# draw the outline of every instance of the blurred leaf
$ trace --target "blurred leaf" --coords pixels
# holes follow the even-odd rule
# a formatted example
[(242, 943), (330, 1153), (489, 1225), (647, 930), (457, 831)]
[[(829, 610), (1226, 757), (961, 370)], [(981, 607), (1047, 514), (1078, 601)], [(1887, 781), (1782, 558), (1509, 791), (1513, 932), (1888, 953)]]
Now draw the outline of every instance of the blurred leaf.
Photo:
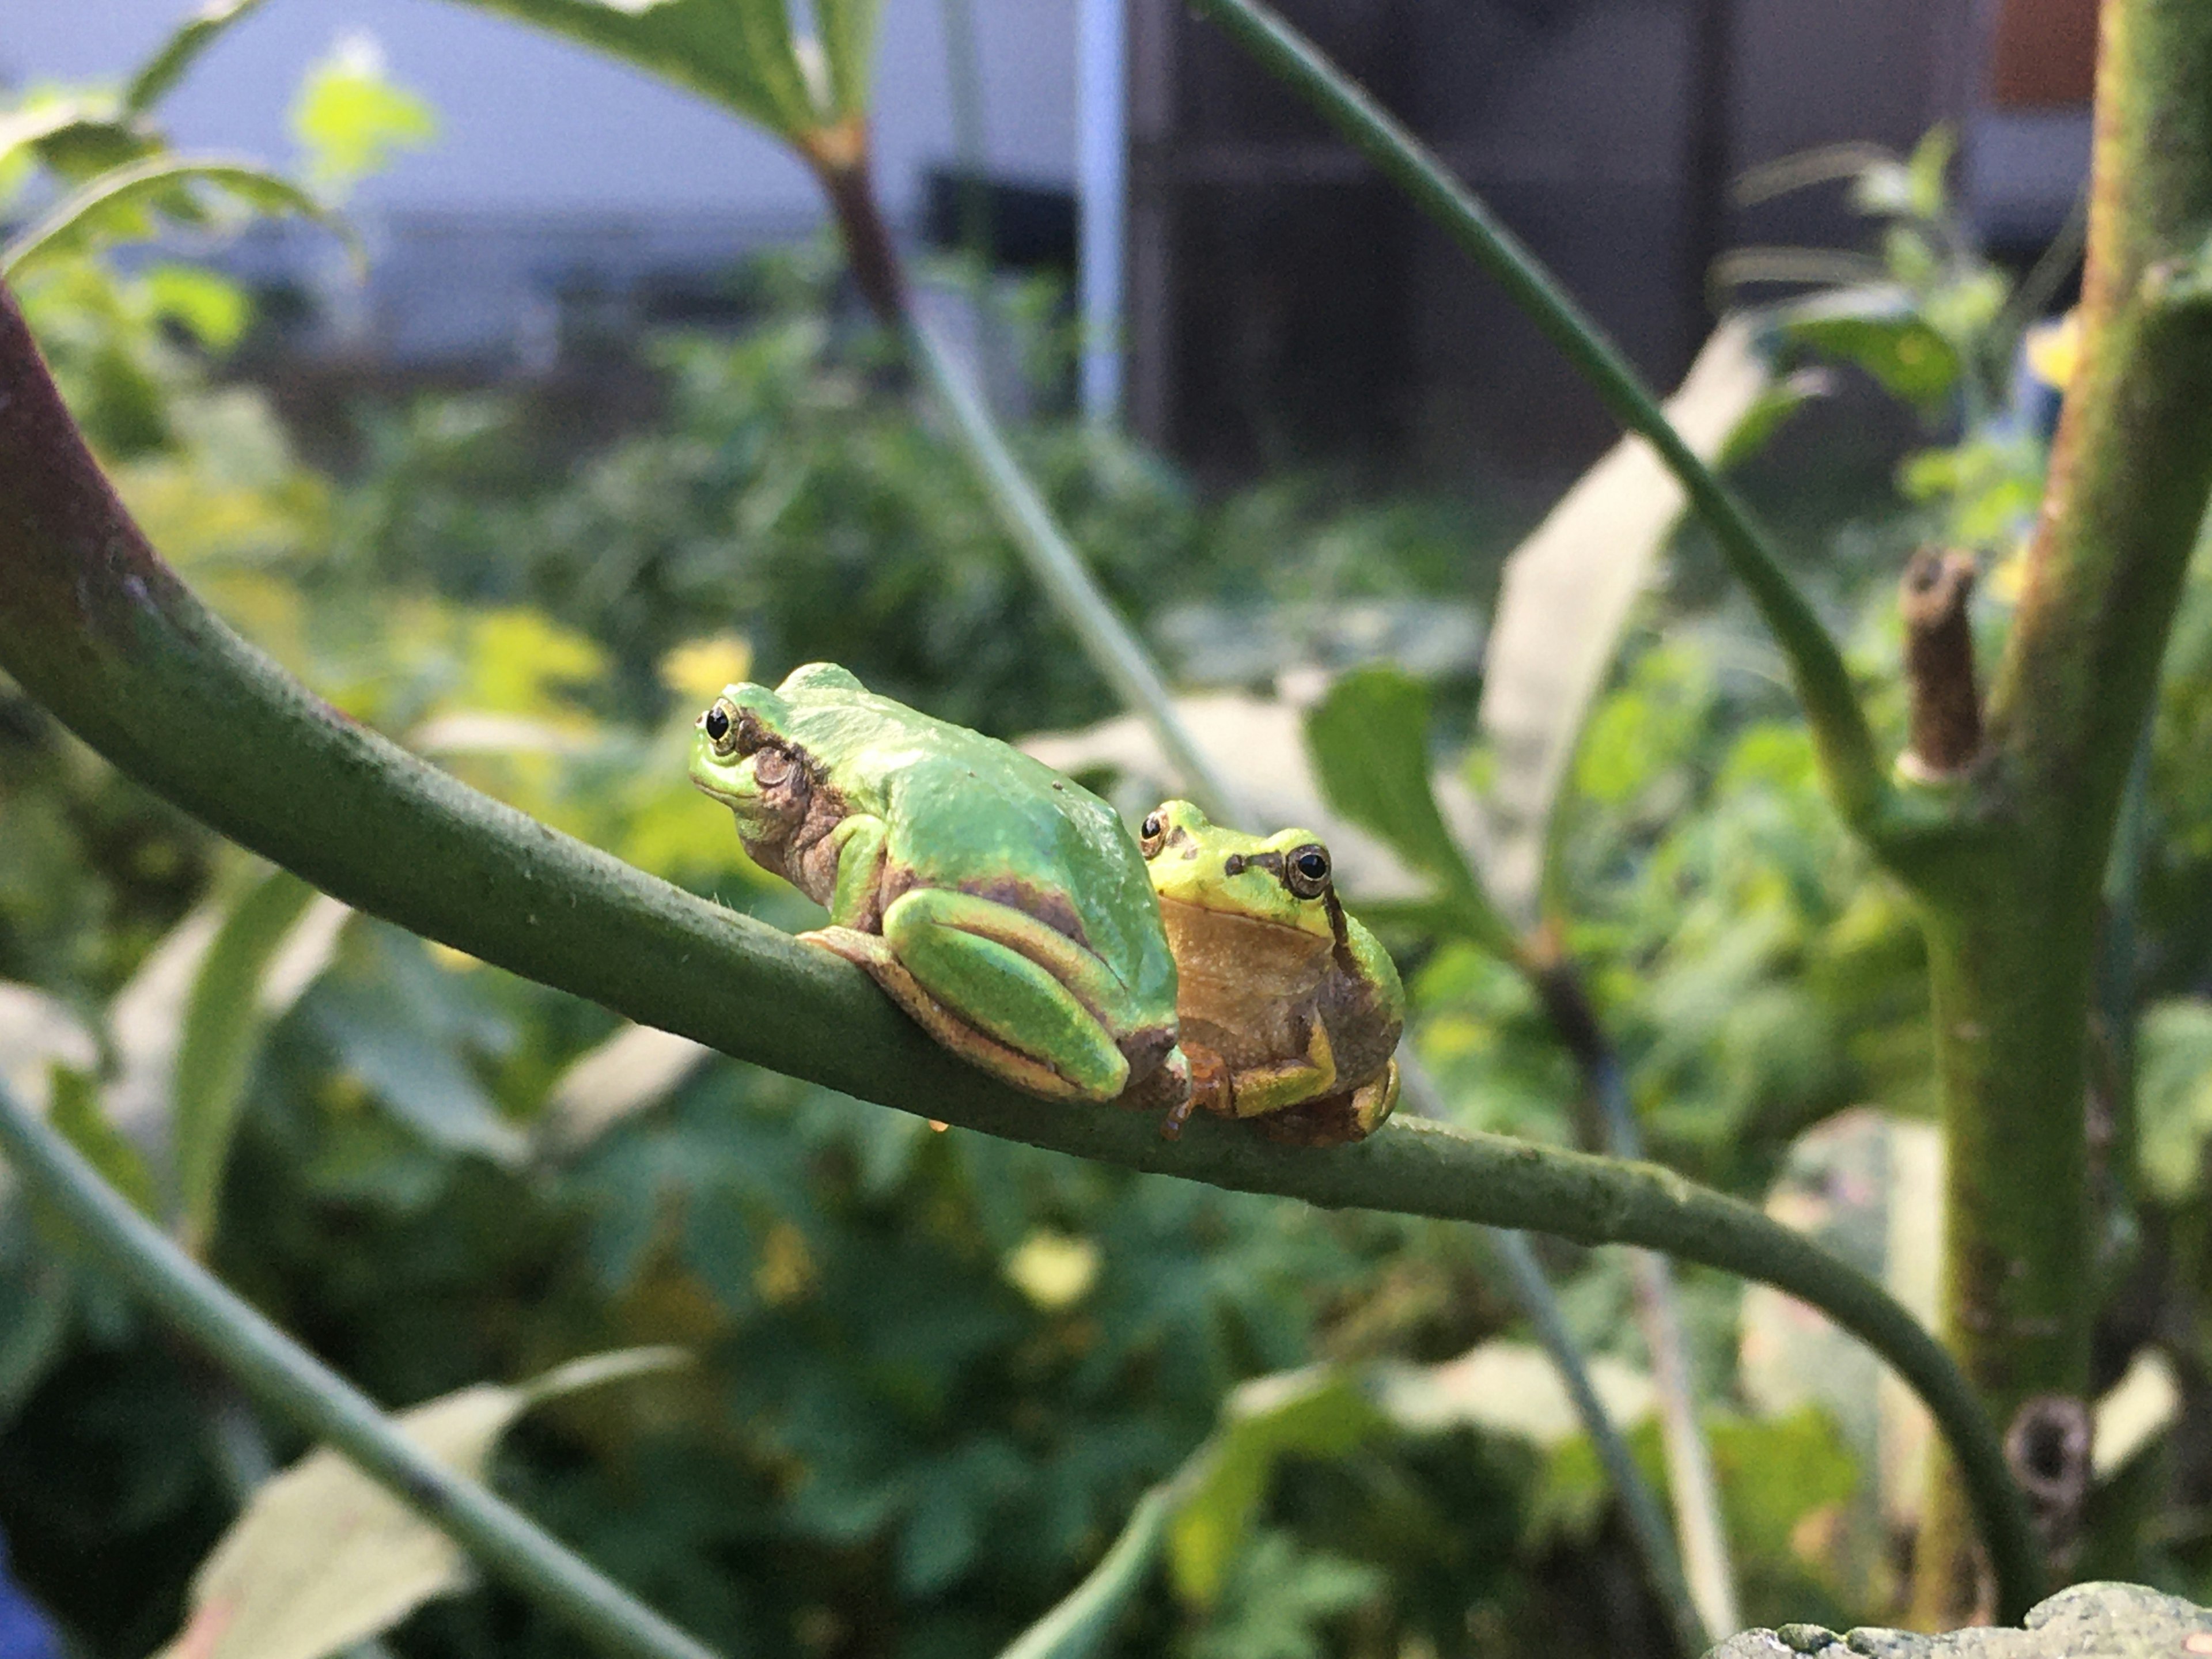
[(133, 77), (124, 95), (124, 109), (131, 115), (142, 114), (162, 99), (230, 26), (256, 9), (261, 0), (209, 0), (176, 30)]
[[(1685, 506), (1684, 492), (1642, 439), (1622, 440), (1572, 488), (1507, 562), (1491, 638), (1479, 719), (1496, 768), (1485, 796), (1494, 839), (1481, 874), (1494, 902), (1512, 927), (1523, 931), (1539, 920), (1557, 801), (1590, 708), (1612, 665), (1626, 623)], [(1665, 409), (1689, 447), (1709, 460), (1726, 451), (1741, 454), (1753, 428), (1771, 431), (1780, 411), (1771, 399), (1771, 376), (1744, 322), (1731, 319), (1716, 329)]]
[(9, 166), (31, 157), (71, 184), (141, 159), (162, 149), (161, 136), (149, 125), (120, 116), (112, 99), (102, 97), (58, 97), (37, 100), (0, 117), (0, 181)]
[(357, 30), (344, 36), (330, 54), (308, 70), (289, 112), (293, 136), (307, 155), (307, 175), (317, 190), (332, 198), (342, 196), (362, 178), (385, 168), (395, 149), (423, 146), (436, 136), (436, 119), (428, 103), (388, 82), (382, 52), (374, 37)]
[(57, 1062), (52, 1068), (47, 1115), (50, 1121), (107, 1182), (143, 1215), (153, 1218), (157, 1211), (153, 1176), (138, 1149), (122, 1136), (102, 1112), (97, 1081), (91, 1073)]
[(1177, 1484), (1182, 1494), (1170, 1526), (1171, 1573), (1179, 1596), (1196, 1607), (1211, 1607), (1220, 1597), (1279, 1459), (1288, 1454), (1340, 1456), (1389, 1427), (1388, 1420), (1352, 1378), (1331, 1369), (1266, 1377), (1239, 1389), (1226, 1404), (1222, 1426)]
[(1928, 412), (1940, 406), (1957, 381), (1963, 365), (1954, 345), (1925, 318), (1913, 293), (1900, 286), (1870, 284), (1833, 291), (1780, 307), (1769, 313), (1770, 325), (1783, 339), (1829, 359), (1853, 363), (1866, 371), (1887, 391)]
[(96, 1042), (72, 1012), (58, 1000), (30, 987), (0, 981), (0, 1080), (16, 1098), (42, 1110), (51, 1078), (50, 1068), (57, 1065), (88, 1071), (98, 1066), (100, 1057)]
[(184, 1008), (175, 1061), (173, 1141), (179, 1196), (180, 1235), (189, 1249), (204, 1251), (213, 1235), (224, 1171), (251, 1073), (268, 1026), (307, 988), (304, 981), (283, 988), (287, 994), (274, 1006), (264, 993), (269, 970), (316, 897), (314, 890), (287, 872), (276, 869), (248, 885), (223, 919), (202, 959)]
[(647, 1026), (628, 1025), (574, 1061), (559, 1078), (539, 1126), (539, 1139), (563, 1155), (582, 1149), (618, 1122), (655, 1104), (682, 1084), (712, 1052), (693, 1042)]
[(158, 315), (173, 319), (190, 331), (207, 351), (220, 354), (236, 343), (250, 319), (251, 303), (240, 286), (210, 271), (179, 264), (162, 264), (147, 271), (143, 279), (148, 297)]
[[(1582, 1431), (1582, 1420), (1551, 1358), (1533, 1345), (1493, 1339), (1458, 1358), (1431, 1366), (1385, 1365), (1376, 1370), (1373, 1401), (1401, 1431), (1432, 1434), (1456, 1427), (1471, 1427), (1549, 1448)], [(1611, 1356), (1597, 1355), (1589, 1361), (1589, 1377), (1608, 1416), (1624, 1430), (1649, 1418), (1653, 1407), (1654, 1387), (1650, 1376)]]
[(2109, 1480), (2179, 1420), (2183, 1405), (2182, 1391), (2172, 1362), (2154, 1347), (2145, 1346), (2136, 1357), (2126, 1373), (2095, 1404), (2091, 1441), (2094, 1477), (2100, 1482)]
[[(193, 1578), (187, 1624), (159, 1659), (315, 1659), (380, 1634), (426, 1601), (457, 1591), (471, 1583), (471, 1565), (459, 1547), (330, 1449), (317, 1449), (259, 1488)], [(406, 1436), (439, 1462), (471, 1478), (479, 1478), (506, 1427), (523, 1411), (565, 1394), (684, 1363), (680, 1352), (642, 1348), (575, 1361), (520, 1388), (478, 1384), (400, 1414), (397, 1421)]]
[(798, 59), (785, 0), (464, 0), (468, 3), (520, 19), (614, 56), (695, 92), (789, 140), (815, 131), (823, 120)]
[(1466, 854), (1443, 821), (1432, 790), (1428, 743), (1430, 706), (1426, 688), (1393, 667), (1376, 665), (1340, 678), (1305, 718), (1306, 745), (1322, 787), (1336, 809), (1389, 843), (1405, 862), (1437, 883), (1443, 904), (1463, 934), (1504, 957), (1516, 951), (1515, 936), (1492, 908)]
[(1165, 1537), (1171, 1502), (1168, 1489), (1157, 1486), (1143, 1494), (1115, 1542), (1076, 1589), (1000, 1653), (1000, 1659), (1086, 1659), (1097, 1650), (1133, 1597), (1140, 1590)]
[(2193, 999), (2166, 1001), (2154, 1006), (2142, 1015), (2137, 1036), (2137, 1159), (2142, 1178), (2154, 1196), (2169, 1204), (2185, 1201), (2202, 1190), (2204, 1176), (2204, 1143), (2212, 1128), (2212, 1003)]
[(1388, 1581), (1379, 1568), (1325, 1552), (1304, 1549), (1286, 1531), (1267, 1530), (1256, 1534), (1234, 1562), (1218, 1610), (1190, 1647), (1194, 1659), (1321, 1659), (1341, 1649), (1326, 1640), (1319, 1626), (1376, 1598)]
[(163, 153), (98, 175), (65, 198), (0, 250), (0, 274), (13, 279), (33, 261), (80, 246), (88, 238), (142, 237), (153, 232), (149, 212), (155, 208), (172, 214), (191, 198), (179, 188), (208, 185), (240, 200), (256, 212), (272, 216), (301, 214), (337, 232), (358, 252), (350, 234), (326, 204), (295, 183), (249, 161), (215, 157), (196, 157)]
[(864, 117), (868, 110), (871, 75), (883, 0), (812, 0), (832, 89), (834, 112), (841, 118)]

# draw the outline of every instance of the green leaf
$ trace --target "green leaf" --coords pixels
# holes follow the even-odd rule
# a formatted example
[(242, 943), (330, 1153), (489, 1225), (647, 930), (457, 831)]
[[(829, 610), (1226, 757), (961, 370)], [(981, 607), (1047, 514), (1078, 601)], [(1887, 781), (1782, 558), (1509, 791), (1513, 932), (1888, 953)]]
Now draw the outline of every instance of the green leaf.
[(868, 108), (872, 64), (883, 0), (814, 0), (814, 8), (831, 85), (835, 113), (841, 118), (865, 117)]
[(173, 88), (198, 60), (230, 26), (257, 8), (262, 0), (209, 0), (175, 31), (133, 78), (124, 96), (125, 111), (137, 115), (148, 110)]
[(50, 1121), (90, 1164), (143, 1215), (154, 1216), (156, 1200), (153, 1177), (141, 1152), (115, 1128), (102, 1111), (97, 1082), (90, 1073), (56, 1061), (51, 1069)]
[[(422, 1602), (466, 1587), (471, 1571), (460, 1548), (329, 1449), (317, 1449), (259, 1488), (193, 1578), (187, 1624), (159, 1659), (316, 1659), (383, 1632)], [(477, 1384), (403, 1413), (397, 1420), (406, 1436), (446, 1465), (478, 1480), (505, 1430), (523, 1412), (561, 1395), (684, 1363), (680, 1352), (660, 1347), (597, 1356), (570, 1364), (519, 1388)]]
[(792, 141), (816, 130), (823, 119), (799, 64), (785, 0), (464, 0), (469, 3), (531, 23), (616, 57), (687, 88)]
[(190, 331), (207, 350), (224, 351), (238, 341), (251, 317), (251, 304), (245, 292), (235, 283), (211, 271), (189, 265), (164, 264), (148, 270), (143, 279), (146, 296), (155, 314), (171, 320)]
[(1324, 1370), (1285, 1374), (1247, 1384), (1232, 1397), (1221, 1427), (1176, 1483), (1182, 1493), (1170, 1527), (1171, 1573), (1180, 1597), (1196, 1607), (1209, 1607), (1218, 1600), (1262, 1499), (1276, 1464), (1284, 1455), (1342, 1455), (1390, 1426), (1388, 1419), (1351, 1377)]
[(2212, 1130), (2212, 1002), (2187, 999), (2160, 1003), (2146, 1012), (2140, 1024), (2137, 1048), (2138, 1165), (2148, 1190), (2166, 1203), (2179, 1203), (2197, 1194), (2203, 1187), (2204, 1141)]
[(118, 118), (112, 100), (98, 98), (64, 98), (40, 101), (0, 116), (0, 167), (27, 155), (73, 184), (151, 155), (163, 148), (159, 135), (147, 124)]
[(1904, 288), (1888, 284), (1869, 284), (1831, 292), (1778, 308), (1771, 316), (1773, 327), (1781, 338), (1823, 356), (1857, 365), (1892, 394), (1928, 410), (1936, 408), (1947, 398), (1962, 370), (1957, 349), (1922, 314), (1913, 296)]
[(224, 917), (207, 950), (186, 999), (179, 1039), (173, 1082), (173, 1130), (181, 1235), (188, 1249), (202, 1251), (213, 1233), (222, 1177), (252, 1070), (271, 1018), (283, 1009), (268, 1006), (263, 990), (271, 964), (315, 897), (314, 889), (280, 869), (263, 877), (248, 888)]
[[(1521, 930), (1535, 925), (1549, 876), (1557, 805), (1595, 699), (1610, 671), (1630, 616), (1686, 506), (1683, 489), (1641, 438), (1626, 438), (1586, 473), (1507, 561), (1489, 646), (1478, 720), (1496, 763), (1486, 797), (1492, 838), (1482, 874), (1498, 908)], [(1666, 407), (1667, 416), (1700, 457), (1738, 456), (1807, 394), (1805, 383), (1779, 392), (1746, 324), (1734, 319), (1717, 328)]]
[(1000, 1659), (1086, 1659), (1101, 1647), (1133, 1596), (1140, 1589), (1166, 1536), (1171, 1503), (1168, 1487), (1155, 1487), (1144, 1493), (1111, 1548), (1075, 1589), (1003, 1650)]
[(1407, 865), (1437, 884), (1440, 906), (1458, 931), (1504, 957), (1514, 954), (1514, 933), (1498, 915), (1436, 804), (1428, 748), (1430, 697), (1425, 686), (1393, 667), (1377, 665), (1341, 677), (1308, 714), (1305, 725), (1307, 746), (1323, 790), (1337, 811), (1385, 841)]
[(362, 178), (384, 168), (395, 149), (421, 147), (436, 136), (436, 118), (428, 104), (386, 79), (382, 53), (372, 37), (358, 33), (345, 37), (331, 54), (310, 68), (289, 112), (292, 134), (307, 155), (307, 174), (318, 190), (331, 197), (341, 196)]
[(0, 275), (12, 279), (33, 258), (73, 249), (88, 237), (150, 234), (149, 211), (158, 209), (175, 216), (191, 198), (179, 187), (211, 185), (259, 213), (276, 217), (298, 213), (340, 233), (358, 254), (358, 247), (328, 206), (301, 186), (253, 163), (242, 161), (164, 154), (104, 173), (62, 200), (44, 216), (0, 250)]

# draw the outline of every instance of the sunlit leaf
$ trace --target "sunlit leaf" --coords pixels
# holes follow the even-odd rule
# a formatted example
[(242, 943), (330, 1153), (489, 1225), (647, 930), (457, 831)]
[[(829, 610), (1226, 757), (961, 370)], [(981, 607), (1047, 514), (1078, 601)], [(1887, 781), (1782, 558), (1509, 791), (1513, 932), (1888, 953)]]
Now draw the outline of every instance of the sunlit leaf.
[(303, 215), (349, 237), (326, 204), (295, 183), (247, 161), (163, 154), (102, 173), (68, 196), (0, 250), (0, 274), (12, 278), (29, 262), (78, 246), (89, 237), (148, 234), (151, 225), (148, 211), (175, 201), (180, 186), (212, 186), (265, 216)]
[(1154, 1487), (1139, 1500), (1114, 1545), (1074, 1590), (1003, 1650), (999, 1659), (1088, 1659), (1109, 1636), (1117, 1620), (1143, 1584), (1164, 1540), (1171, 1505), (1167, 1490)]
[(557, 1081), (540, 1124), (540, 1137), (558, 1151), (570, 1153), (586, 1146), (608, 1129), (662, 1101), (690, 1076), (712, 1052), (690, 1040), (642, 1025), (628, 1025), (574, 1061)]
[(423, 146), (436, 135), (436, 118), (427, 103), (387, 80), (382, 52), (373, 37), (357, 31), (343, 38), (330, 55), (313, 66), (304, 79), (290, 112), (291, 131), (308, 156), (307, 175), (318, 190), (331, 197), (342, 195), (361, 179), (386, 167), (395, 149)]
[(175, 1064), (173, 1133), (182, 1235), (190, 1248), (202, 1249), (212, 1234), (224, 1170), (255, 1060), (269, 1024), (305, 988), (304, 982), (289, 987), (283, 1006), (271, 1008), (263, 993), (270, 969), (315, 897), (314, 889), (280, 869), (260, 878), (246, 889), (224, 918), (203, 959), (184, 1008)]
[(150, 108), (171, 90), (227, 29), (256, 9), (262, 0), (209, 0), (170, 36), (133, 78), (124, 95), (124, 107), (136, 115)]
[[(458, 1547), (331, 1449), (318, 1449), (260, 1487), (193, 1578), (187, 1624), (160, 1659), (316, 1659), (380, 1633), (426, 1601), (457, 1591), (471, 1581), (469, 1562)], [(468, 1476), (479, 1478), (505, 1430), (520, 1413), (559, 1395), (683, 1364), (681, 1352), (657, 1347), (598, 1356), (572, 1363), (522, 1387), (473, 1386), (405, 1413), (396, 1419), (406, 1436), (439, 1462)]]
[(811, 131), (823, 120), (798, 63), (785, 0), (465, 0), (465, 3), (517, 18), (617, 57), (705, 97), (790, 140)]
[[(1629, 614), (1686, 505), (1682, 489), (1642, 439), (1626, 438), (1579, 480), (1507, 562), (1492, 633), (1478, 720), (1492, 748), (1495, 770), (1486, 796), (1493, 841), (1482, 872), (1490, 896), (1507, 920), (1523, 931), (1538, 919), (1556, 805), (1591, 705), (1613, 660)], [(1753, 422), (1771, 431), (1775, 410), (1765, 401), (1771, 379), (1743, 322), (1730, 320), (1716, 329), (1665, 410), (1691, 448), (1709, 460), (1731, 447), (1731, 438)]]
[(2137, 1048), (2137, 1164), (2149, 1191), (2166, 1203), (2178, 1203), (2199, 1193), (2203, 1182), (2203, 1150), (2208, 1135), (2212, 1135), (2212, 1002), (2192, 999), (2165, 1001), (2147, 1011), (2140, 1023)]
[(1923, 314), (1917, 299), (1904, 287), (1871, 284), (1827, 292), (1777, 308), (1769, 314), (1770, 325), (1780, 338), (1826, 359), (1857, 365), (1892, 394), (1925, 409), (1939, 407), (1956, 383), (1963, 365), (1956, 348)]
[(1276, 1464), (1284, 1455), (1340, 1455), (1389, 1426), (1387, 1419), (1352, 1379), (1332, 1370), (1267, 1377), (1242, 1388), (1228, 1404), (1223, 1424), (1195, 1468), (1178, 1481), (1178, 1501), (1170, 1526), (1171, 1572), (1178, 1593), (1185, 1601), (1201, 1607), (1212, 1606), (1220, 1595), (1232, 1562), (1258, 1510)]
[(58, 1063), (52, 1068), (47, 1114), (50, 1121), (98, 1173), (143, 1214), (151, 1217), (155, 1213), (156, 1196), (152, 1175), (141, 1152), (118, 1132), (102, 1111), (98, 1083), (90, 1073)]
[(1333, 805), (1389, 844), (1401, 860), (1434, 882), (1448, 912), (1463, 934), (1502, 956), (1515, 951), (1514, 933), (1494, 910), (1468, 857), (1444, 822), (1432, 790), (1429, 748), (1430, 703), (1426, 688), (1394, 667), (1379, 665), (1358, 670), (1337, 680), (1305, 718), (1306, 744), (1317, 775)]

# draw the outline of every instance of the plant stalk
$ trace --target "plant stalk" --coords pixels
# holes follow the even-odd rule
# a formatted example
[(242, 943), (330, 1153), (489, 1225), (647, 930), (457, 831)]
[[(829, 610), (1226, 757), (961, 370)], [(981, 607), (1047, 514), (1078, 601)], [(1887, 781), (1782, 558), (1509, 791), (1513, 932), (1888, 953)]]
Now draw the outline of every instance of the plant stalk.
[[(2191, 0), (2107, 0), (2102, 14), (2080, 364), (2069, 386), (2021, 599), (1991, 686), (1984, 738), (1959, 811), (1968, 854), (1905, 873), (1917, 890), (1929, 939), (1942, 1115), (1948, 1143), (1943, 1324), (1948, 1341), (1997, 1420), (2008, 1423), (2037, 1395), (2084, 1396), (2097, 1286), (2085, 1103), (2102, 886), (2123, 797), (2212, 480), (2212, 281), (2205, 242), (2212, 211), (2212, 9)], [(1936, 1469), (1918, 1547), (1915, 1620), (1944, 1626), (1977, 1610), (1977, 1572), (1961, 1493)]]
[(111, 1188), (63, 1138), (0, 1085), (0, 1148), (29, 1190), (70, 1223), (88, 1250), (161, 1316), (212, 1355), (243, 1388), (306, 1433), (337, 1449), (365, 1474), (462, 1547), (512, 1589), (557, 1615), (605, 1653), (643, 1659), (714, 1659), (713, 1651), (665, 1621), (487, 1489), (441, 1464), (400, 1433), (368, 1400), (228, 1289)]
[(1221, 27), (1268, 70), (1295, 89), (1463, 248), (1553, 342), (1626, 428), (1647, 440), (1685, 489), (1785, 658), (1813, 733), (1827, 787), (1848, 823), (1869, 828), (1879, 823), (1890, 789), (1841, 653), (1803, 595), (1791, 581), (1749, 511), (1672, 427), (1656, 398), (1619, 349), (1544, 266), (1425, 146), (1297, 31), (1259, 0), (1192, 0), (1194, 9)]

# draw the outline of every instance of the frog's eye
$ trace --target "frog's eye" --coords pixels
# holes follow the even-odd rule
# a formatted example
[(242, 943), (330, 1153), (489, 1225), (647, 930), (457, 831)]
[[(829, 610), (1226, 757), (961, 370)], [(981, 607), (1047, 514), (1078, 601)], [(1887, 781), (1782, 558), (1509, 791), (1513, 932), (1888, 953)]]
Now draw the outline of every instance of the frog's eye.
[(735, 724), (726, 706), (719, 701), (702, 715), (700, 724), (718, 755), (726, 756), (735, 749)]
[(1140, 826), (1140, 849), (1146, 858), (1150, 859), (1159, 852), (1164, 842), (1166, 825), (1162, 814), (1155, 811), (1145, 818)]
[(1293, 895), (1301, 898), (1318, 898), (1327, 889), (1330, 879), (1331, 867), (1328, 852), (1321, 845), (1310, 843), (1295, 850), (1286, 856), (1283, 868), (1285, 885)]

